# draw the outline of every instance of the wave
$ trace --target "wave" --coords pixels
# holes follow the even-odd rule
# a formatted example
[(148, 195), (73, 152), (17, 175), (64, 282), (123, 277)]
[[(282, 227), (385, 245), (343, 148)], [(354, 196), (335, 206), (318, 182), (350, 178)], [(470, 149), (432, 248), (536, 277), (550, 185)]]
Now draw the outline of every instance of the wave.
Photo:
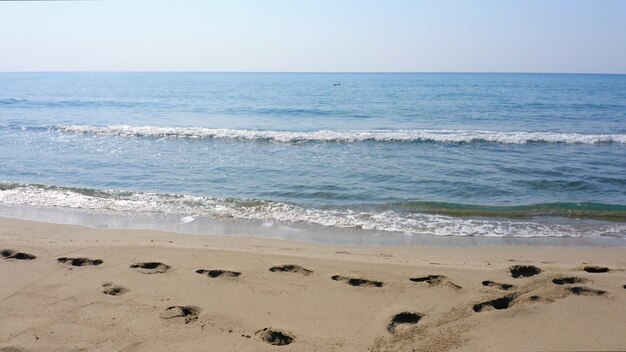
[(86, 134), (109, 136), (159, 138), (214, 139), (225, 139), (251, 141), (270, 141), (287, 143), (318, 142), (352, 143), (359, 142), (424, 142), (462, 144), (467, 143), (479, 143), (516, 144), (539, 143), (587, 144), (611, 143), (626, 144), (626, 134), (591, 134), (548, 132), (509, 132), (487, 131), (437, 130), (365, 130), (343, 131), (311, 131), (307, 132), (293, 131), (259, 130), (221, 129), (198, 127), (171, 127), (118, 125), (101, 127), (77, 125), (60, 125), (49, 128), (63, 133)]
[(6, 98), (4, 99), (0, 99), (0, 105), (7, 105), (23, 103), (27, 101), (28, 100), (23, 99), (11, 98)]
[(5, 98), (0, 100), (0, 106), (19, 106), (17, 107), (52, 108), (93, 107), (97, 108), (106, 107), (118, 107), (122, 108), (143, 107), (148, 107), (153, 106), (158, 102), (148, 101), (130, 101), (108, 100), (33, 100), (18, 98)]
[[(8, 183), (0, 183), (0, 205), (11, 206), (26, 206), (76, 209), (99, 212), (115, 212), (138, 215), (142, 213), (172, 215), (182, 219), (191, 219), (204, 218), (225, 220), (230, 219), (252, 221), (272, 221), (287, 223), (379, 231), (448, 236), (527, 237), (585, 237), (608, 236), (621, 237), (626, 236), (626, 225), (622, 223), (589, 224), (585, 222), (575, 224), (497, 219), (466, 218), (457, 216), (468, 214), (448, 212), (438, 213), (431, 211), (403, 211), (399, 209), (384, 207), (361, 209), (356, 208), (348, 209), (307, 208), (298, 205), (260, 200), (221, 199), (201, 196), (133, 192)], [(623, 220), (624, 207), (613, 210), (621, 214)], [(590, 204), (585, 209), (591, 209), (601, 206)], [(503, 214), (516, 209), (502, 211)], [(473, 215), (481, 215), (474, 210)]]

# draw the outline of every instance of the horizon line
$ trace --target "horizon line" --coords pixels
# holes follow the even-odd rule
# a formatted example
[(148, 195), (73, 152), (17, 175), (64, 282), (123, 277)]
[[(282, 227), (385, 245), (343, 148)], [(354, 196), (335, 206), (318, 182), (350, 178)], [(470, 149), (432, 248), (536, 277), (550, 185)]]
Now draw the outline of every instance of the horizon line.
[(239, 71), (185, 70), (16, 70), (14, 71), (0, 71), (0, 73), (94, 73), (231, 73), (244, 74), (249, 73), (272, 74), (551, 74), (574, 75), (626, 75), (626, 72), (555, 72), (533, 71), (251, 71), (243, 70)]

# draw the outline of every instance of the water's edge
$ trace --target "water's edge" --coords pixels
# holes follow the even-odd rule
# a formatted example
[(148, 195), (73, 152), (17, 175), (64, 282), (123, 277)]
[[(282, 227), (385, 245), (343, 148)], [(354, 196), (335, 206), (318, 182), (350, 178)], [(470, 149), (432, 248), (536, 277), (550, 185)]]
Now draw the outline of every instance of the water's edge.
[(159, 215), (143, 215), (116, 213), (98, 213), (82, 209), (44, 208), (25, 206), (10, 206), (0, 205), (0, 217), (47, 223), (82, 226), (99, 229), (122, 230), (154, 230), (188, 235), (253, 237), (311, 243), (319, 245), (354, 247), (459, 247), (463, 248), (482, 247), (503, 247), (526, 246), (549, 247), (626, 247), (626, 238), (604, 237), (589, 238), (585, 237), (567, 238), (551, 237), (511, 238), (445, 236), (384, 232), (316, 226), (298, 227), (288, 224), (222, 219), (200, 219), (192, 221)]
[(500, 238), (515, 237), (560, 237), (564, 238), (583, 237), (611, 237), (626, 238), (626, 225), (624, 221), (626, 210), (624, 206), (589, 203), (575, 203), (541, 204), (532, 206), (500, 207), (469, 206), (460, 204), (421, 202), (404, 203), (399, 205), (359, 206), (328, 208), (304, 207), (296, 204), (250, 199), (219, 198), (179, 194), (165, 194), (26, 184), (0, 183), (0, 206), (23, 206), (54, 209), (76, 209), (95, 214), (120, 214), (137, 218), (168, 218), (169, 223), (213, 222), (279, 224), (292, 228), (309, 229), (313, 228), (348, 230), (360, 233), (385, 234), (399, 233), (405, 236), (423, 235)]

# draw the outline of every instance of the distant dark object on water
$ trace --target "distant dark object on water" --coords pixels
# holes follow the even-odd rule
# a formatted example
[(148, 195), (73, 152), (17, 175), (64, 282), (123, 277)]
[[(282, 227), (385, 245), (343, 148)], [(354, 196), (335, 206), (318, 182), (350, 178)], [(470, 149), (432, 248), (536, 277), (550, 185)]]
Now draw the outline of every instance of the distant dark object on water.
[(333, 86), (341, 86), (341, 84), (339, 83), (334, 83)]

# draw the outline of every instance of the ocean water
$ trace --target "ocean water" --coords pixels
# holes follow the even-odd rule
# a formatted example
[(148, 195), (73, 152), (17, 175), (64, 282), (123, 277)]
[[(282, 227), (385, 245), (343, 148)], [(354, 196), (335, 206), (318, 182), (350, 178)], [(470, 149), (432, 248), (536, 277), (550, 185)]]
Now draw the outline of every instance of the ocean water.
[(0, 215), (74, 222), (105, 226), (161, 228), (200, 233), (244, 232), (272, 237), (301, 239), (325, 243), (342, 243), (342, 237), (358, 236), (360, 244), (382, 243), (387, 238), (402, 238), (392, 244), (417, 243), (422, 239), (442, 236), (464, 238), (556, 238), (612, 239), (613, 243), (626, 243), (626, 75), (492, 74), (331, 74), (231, 73), (0, 73)]

